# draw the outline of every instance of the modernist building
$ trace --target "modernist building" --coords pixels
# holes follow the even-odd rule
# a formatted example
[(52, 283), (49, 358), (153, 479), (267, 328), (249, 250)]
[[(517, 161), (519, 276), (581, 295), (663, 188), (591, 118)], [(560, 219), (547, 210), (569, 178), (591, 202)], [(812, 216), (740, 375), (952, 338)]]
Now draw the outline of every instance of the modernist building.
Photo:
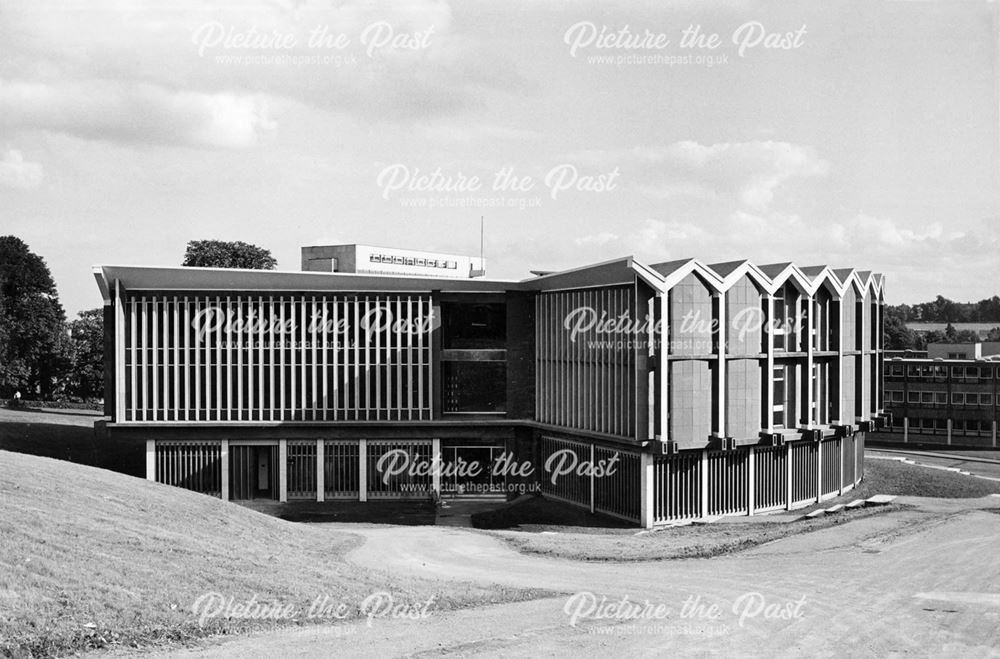
[[(864, 436), (882, 410), (882, 276), (871, 272), (779, 264), (758, 267), (746, 261), (710, 265), (692, 259), (649, 265), (624, 258), (518, 281), (330, 272), (278, 272), (188, 268), (98, 266), (94, 270), (105, 301), (107, 433), (147, 443), (147, 478), (231, 499), (272, 498), (280, 501), (389, 498), (467, 492), (532, 490), (646, 526), (683, 519), (793, 508), (847, 491), (861, 479)], [(478, 471), (461, 468), (472, 463), (488, 467)]]
[(932, 344), (928, 346), (929, 356), (925, 358), (893, 358), (885, 362), (884, 407), (889, 416), (877, 435), (878, 441), (897, 441), (914, 443), (996, 447), (1000, 390), (998, 386), (1000, 371), (1000, 343), (974, 343), (970, 344)]

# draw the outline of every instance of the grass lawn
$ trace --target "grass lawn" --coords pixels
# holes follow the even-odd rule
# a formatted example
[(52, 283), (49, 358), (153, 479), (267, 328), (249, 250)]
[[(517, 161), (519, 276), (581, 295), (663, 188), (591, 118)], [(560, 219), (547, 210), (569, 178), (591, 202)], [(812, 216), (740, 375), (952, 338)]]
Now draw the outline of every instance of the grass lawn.
[(294, 620), (268, 621), (214, 618), (201, 627), (191, 608), (197, 597), (213, 591), (243, 604), (255, 596), (258, 602), (287, 604), (304, 614), (317, 597), (328, 596), (332, 602), (345, 603), (349, 617), (357, 617), (361, 602), (374, 592), (389, 591), (396, 602), (417, 605), (436, 596), (431, 611), (537, 597), (546, 593), (405, 578), (359, 568), (345, 562), (344, 557), (361, 539), (326, 525), (295, 524), (205, 496), (108, 471), (45, 458), (0, 451), (0, 496), (4, 502), (0, 525), (0, 655), (47, 656), (100, 647), (135, 647), (167, 643), (181, 643), (212, 634), (230, 634), (285, 625), (321, 623), (299, 614)]
[[(605, 521), (594, 525), (598, 517), (567, 504), (535, 497), (502, 509), (473, 516), (473, 522), (478, 528), (489, 529), (521, 552), (586, 561), (621, 561), (705, 558), (739, 551), (795, 534), (806, 533), (869, 516), (898, 510), (899, 506), (860, 509), (804, 521), (786, 522), (787, 516), (768, 515), (727, 519), (713, 524), (676, 527), (639, 534), (639, 529)], [(865, 462), (866, 478), (859, 486), (842, 497), (795, 511), (795, 516), (858, 498), (867, 498), (876, 494), (907, 495), (949, 498), (977, 498), (1000, 492), (1000, 482), (983, 480), (950, 472), (903, 464), (897, 461), (868, 458)]]

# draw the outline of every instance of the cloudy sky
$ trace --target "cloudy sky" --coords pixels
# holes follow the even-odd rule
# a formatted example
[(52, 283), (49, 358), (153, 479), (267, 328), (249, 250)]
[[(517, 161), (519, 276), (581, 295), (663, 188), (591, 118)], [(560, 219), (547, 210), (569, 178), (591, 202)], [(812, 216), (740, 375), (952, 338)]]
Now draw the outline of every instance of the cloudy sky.
[(85, 3), (4, 0), (0, 16), (0, 234), (17, 234), (48, 261), (70, 314), (101, 304), (89, 267), (96, 263), (178, 265), (189, 239), (245, 240), (271, 249), (282, 269), (298, 269), (300, 245), (357, 242), (441, 251), (478, 252), (480, 215), (485, 215), (490, 276), (521, 278), (531, 269), (558, 269), (629, 254), (650, 262), (694, 256), (710, 263), (741, 258), (856, 267), (886, 272), (890, 302), (916, 302), (942, 294), (962, 301), (997, 294), (1000, 265), (1000, 178), (998, 2), (684, 2), (444, 1), (370, 2), (261, 1), (176, 3), (98, 0)]

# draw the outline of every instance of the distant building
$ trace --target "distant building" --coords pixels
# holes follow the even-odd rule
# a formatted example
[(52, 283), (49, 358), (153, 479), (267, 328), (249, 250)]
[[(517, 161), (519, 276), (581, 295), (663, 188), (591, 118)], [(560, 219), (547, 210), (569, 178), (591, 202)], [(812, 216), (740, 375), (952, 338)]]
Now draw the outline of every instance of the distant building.
[(973, 343), (932, 343), (927, 346), (927, 356), (932, 359), (943, 359), (956, 360), (977, 359), (1000, 354), (1000, 342), (977, 342)]
[(328, 246), (309, 246), (301, 248), (301, 267), (304, 272), (328, 272), (450, 278), (455, 279), (466, 279), (485, 276), (485, 259), (478, 257), (356, 244), (345, 244)]
[(1000, 343), (930, 344), (928, 358), (918, 359), (893, 358), (885, 362), (884, 379), (884, 409), (890, 416), (875, 438), (881, 441), (895, 441), (996, 447), (999, 398), (998, 381)]

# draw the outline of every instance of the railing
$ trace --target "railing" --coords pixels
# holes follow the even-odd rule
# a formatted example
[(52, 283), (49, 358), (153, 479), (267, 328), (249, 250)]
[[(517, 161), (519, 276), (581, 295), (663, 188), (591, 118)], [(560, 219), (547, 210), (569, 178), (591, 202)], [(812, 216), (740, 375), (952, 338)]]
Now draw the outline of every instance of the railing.
[(661, 458), (654, 461), (654, 519), (658, 521), (693, 519), (702, 516), (701, 507), (701, 452), (691, 452), (667, 458)]
[(432, 458), (432, 444), (430, 440), (414, 441), (378, 440), (367, 442), (367, 496), (373, 498), (428, 498), (432, 491), (432, 478), (429, 468)]
[(748, 500), (748, 465), (749, 451), (739, 450), (740, 451), (709, 452), (708, 459), (709, 489), (708, 515), (733, 515), (747, 512)]
[[(637, 452), (600, 446), (593, 443), (550, 437), (541, 437), (539, 441), (542, 467), (540, 475), (540, 484), (542, 492), (551, 497), (582, 506), (594, 512), (598, 512), (636, 522), (640, 521), (641, 493), (641, 458)], [(577, 466), (568, 473), (561, 472), (571, 465)], [(597, 469), (587, 469), (585, 465), (597, 466)]]
[(787, 447), (758, 447), (754, 449), (755, 471), (755, 484), (754, 511), (758, 512), (785, 508), (787, 501)]
[(317, 452), (317, 443), (313, 441), (287, 441), (287, 498), (292, 499), (315, 499), (317, 490), (317, 470), (316, 466)]
[(155, 454), (155, 478), (158, 482), (216, 496), (221, 495), (221, 446), (219, 442), (201, 441), (188, 441), (184, 442), (157, 442)]
[(324, 495), (326, 499), (341, 498), (358, 499), (360, 491), (360, 472), (359, 441), (326, 441), (324, 445)]
[(864, 435), (860, 433), (852, 437), (829, 438), (821, 442), (801, 441), (774, 447), (744, 447), (729, 451), (688, 451), (667, 457), (658, 457), (653, 460), (653, 524), (662, 524), (718, 515), (741, 515), (802, 507), (855, 486), (863, 474)]

